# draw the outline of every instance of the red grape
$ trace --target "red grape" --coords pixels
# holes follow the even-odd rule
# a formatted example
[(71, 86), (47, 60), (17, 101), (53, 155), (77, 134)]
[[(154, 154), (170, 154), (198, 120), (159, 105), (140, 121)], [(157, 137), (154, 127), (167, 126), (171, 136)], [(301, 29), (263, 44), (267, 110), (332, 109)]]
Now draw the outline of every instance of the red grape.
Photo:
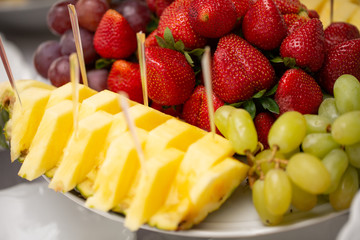
[(101, 19), (105, 12), (109, 9), (109, 5), (107, 1), (105, 0), (79, 0), (75, 6), (76, 8), (79, 24), (82, 27), (90, 31), (95, 32), (98, 25)]
[(59, 1), (53, 4), (49, 10), (47, 14), (47, 23), (50, 30), (52, 32), (57, 35), (61, 35), (67, 30), (71, 28), (71, 23), (69, 15), (69, 11), (67, 5), (70, 4), (74, 4), (78, 1), (74, 0), (69, 0), (65, 1)]
[(107, 89), (107, 84), (108, 70), (104, 69), (94, 69), (89, 71), (88, 71), (87, 75), (89, 87), (97, 91), (101, 91), (105, 89)]
[(62, 56), (53, 61), (53, 62), (50, 66), (48, 72), (48, 77), (51, 82), (55, 87), (59, 87), (69, 82), (70, 82), (70, 76), (69, 57), (67, 56)]
[(47, 78), (48, 78), (48, 70), (50, 66), (50, 65), (53, 61), (61, 56), (62, 56), (61, 49), (59, 42), (54, 40), (50, 40), (45, 42), (44, 42), (39, 45), (34, 54), (33, 60), (34, 66), (37, 71), (42, 77)]
[(131, 26), (135, 32), (146, 32), (146, 28), (147, 24), (151, 21), (151, 12), (148, 7), (146, 3), (146, 2), (139, 0), (124, 0), (114, 9), (124, 16)]
[[(81, 28), (80, 29), (80, 34), (85, 63), (88, 64), (94, 62), (97, 56), (97, 54), (94, 48), (93, 44), (93, 40), (94, 34), (85, 29)], [(69, 55), (74, 52), (76, 52), (76, 48), (75, 44), (74, 37), (72, 30), (70, 29), (63, 34), (60, 40), (61, 49), (61, 53), (64, 55)]]

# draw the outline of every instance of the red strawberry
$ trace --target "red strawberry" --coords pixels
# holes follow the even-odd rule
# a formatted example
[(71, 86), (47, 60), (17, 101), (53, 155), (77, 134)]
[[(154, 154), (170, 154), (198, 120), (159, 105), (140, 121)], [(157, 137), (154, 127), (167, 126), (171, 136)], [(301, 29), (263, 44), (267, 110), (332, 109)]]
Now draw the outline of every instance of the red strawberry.
[(308, 16), (311, 18), (318, 18), (319, 19), (320, 18), (319, 13), (315, 10), (308, 10)]
[[(194, 92), (191, 96), (185, 103), (183, 108), (182, 117), (186, 122), (193, 125), (203, 129), (207, 131), (211, 131), (210, 123), (209, 118), (208, 106), (206, 92), (205, 88), (202, 84), (196, 87)], [(224, 105), (224, 102), (218, 98), (214, 93), (211, 99), (213, 99), (214, 111), (216, 111), (219, 107)], [(217, 130), (218, 134), (220, 132)]]
[(115, 10), (109, 9), (104, 15), (101, 20), (95, 33), (93, 41), (95, 49), (100, 56), (104, 58), (110, 58), (121, 59), (129, 57), (132, 53), (136, 50), (137, 46), (136, 34), (131, 27), (125, 18), (119, 13)]
[(130, 62), (123, 60), (118, 60), (113, 63), (112, 67), (108, 76), (107, 82), (109, 90), (116, 92), (120, 92), (121, 91), (126, 92), (131, 100), (141, 103), (143, 103), (143, 99), (142, 88), (140, 73), (139, 64)]
[(157, 16), (161, 16), (166, 7), (167, 7), (175, 0), (146, 0), (146, 2), (149, 8), (152, 12), (156, 13)]
[(206, 42), (205, 37), (201, 36), (194, 31), (190, 23), (189, 16), (189, 7), (192, 0), (175, 0), (171, 5), (166, 8), (160, 18), (158, 28), (158, 32), (159, 36), (163, 36), (167, 26), (170, 29), (176, 42), (180, 40), (183, 42), (186, 48), (191, 49), (200, 48), (205, 46)]
[(178, 105), (184, 103), (191, 95), (195, 86), (195, 74), (193, 70), (182, 53), (174, 50), (158, 47), (148, 47), (146, 50), (146, 59), (147, 67), (146, 65), (147, 74), (148, 94), (150, 99), (159, 104), (168, 106), (173, 105)]
[(298, 0), (274, 0), (275, 3), (279, 10), (280, 10), (281, 14), (290, 14), (292, 13), (297, 14), (301, 11), (302, 7), (301, 2)]
[(235, 7), (231, 0), (193, 0), (190, 5), (189, 10), (189, 17), (190, 23), (195, 32), (205, 37), (214, 38), (218, 38), (226, 34), (232, 30), (235, 25), (237, 19), (237, 15)]
[(289, 35), (292, 33), (305, 23), (311, 19), (307, 16), (306, 16), (295, 14), (291, 13), (293, 14), (287, 14), (283, 15), (285, 23), (286, 23), (287, 27), (287, 35)]
[(233, 3), (235, 7), (235, 9), (237, 13), (237, 22), (236, 26), (241, 24), (244, 16), (245, 16), (246, 13), (253, 4), (251, 0), (231, 0)]
[(229, 103), (233, 103), (249, 99), (255, 92), (272, 87), (275, 83), (275, 72), (269, 61), (260, 51), (256, 49), (243, 39), (235, 34), (230, 34), (221, 38), (214, 54), (212, 65), (212, 75), (214, 92), (224, 101)]
[(310, 71), (314, 72), (318, 71), (321, 67), (323, 63), (324, 59), (324, 33), (321, 21), (318, 19), (314, 18), (302, 25), (296, 30), (291, 34), (285, 38), (280, 47), (280, 53), (282, 57), (294, 58), (297, 66), (305, 68), (309, 68)]
[(158, 44), (155, 36), (159, 34), (158, 33), (157, 30), (155, 30), (152, 32), (146, 37), (145, 42), (145, 47), (154, 46), (158, 46)]
[(357, 27), (349, 23), (343, 22), (333, 22), (326, 28), (324, 32), (325, 40), (325, 49), (327, 53), (329, 49), (342, 42), (353, 39), (360, 38), (360, 33)]
[(268, 134), (270, 129), (276, 118), (269, 112), (262, 112), (258, 114), (257, 114), (255, 118), (254, 119), (254, 123), (257, 133), (258, 137), (258, 141), (264, 146), (264, 149), (268, 149), (269, 148), (268, 139)]
[(360, 39), (353, 39), (341, 43), (330, 49), (326, 56), (323, 67), (320, 71), (318, 80), (320, 85), (325, 89), (328, 93), (333, 94), (333, 86), (335, 82), (338, 77), (344, 74), (350, 74), (354, 76), (358, 79), (360, 79), (360, 64), (359, 66), (360, 58)]
[(277, 90), (275, 94), (275, 100), (279, 106), (280, 114), (289, 111), (297, 111), (303, 114), (313, 114), (317, 113), (318, 108), (322, 101), (323, 97), (320, 86), (316, 83), (315, 79), (308, 74), (304, 71), (300, 69), (289, 69), (284, 73), (279, 82)]
[(247, 11), (243, 20), (242, 28), (245, 39), (252, 44), (264, 50), (271, 50), (279, 47), (283, 39), (286, 37), (287, 31), (286, 25), (283, 18), (275, 4), (272, 0), (257, 0), (255, 4)]

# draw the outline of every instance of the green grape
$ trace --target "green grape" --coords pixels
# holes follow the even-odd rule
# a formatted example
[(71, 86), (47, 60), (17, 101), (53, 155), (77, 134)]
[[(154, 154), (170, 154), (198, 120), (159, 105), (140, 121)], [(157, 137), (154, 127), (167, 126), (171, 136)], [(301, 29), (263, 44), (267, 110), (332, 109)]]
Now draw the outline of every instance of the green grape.
[(323, 160), (322, 161), (329, 173), (330, 173), (331, 181), (330, 187), (325, 191), (325, 194), (331, 193), (331, 192), (335, 191), (339, 183), (342, 176), (347, 168), (349, 163), (348, 158), (345, 152), (341, 149), (335, 149), (331, 151), (323, 158)]
[(344, 145), (351, 145), (356, 143), (360, 141), (360, 111), (351, 111), (353, 112), (348, 112), (338, 117), (334, 122), (332, 126), (332, 131), (331, 129), (332, 136), (337, 143)]
[(335, 81), (333, 89), (336, 106), (340, 114), (346, 113), (351, 111), (360, 110), (360, 83), (358, 79), (353, 76), (348, 74), (345, 74), (341, 76)]
[(256, 180), (254, 184), (252, 190), (252, 198), (254, 206), (262, 222), (266, 225), (275, 225), (279, 224), (282, 220), (283, 219), (283, 215), (274, 215), (269, 212), (265, 204), (264, 189), (264, 181), (262, 180)]
[(291, 180), (292, 192), (291, 204), (296, 208), (301, 211), (308, 211), (315, 207), (317, 203), (317, 195), (313, 194), (310, 193), (305, 191), (299, 187), (294, 183)]
[(324, 133), (328, 132), (331, 127), (331, 121), (327, 118), (323, 116), (312, 114), (305, 114), (304, 116), (306, 121), (307, 131), (308, 135), (310, 133)]
[(242, 109), (235, 109), (230, 112), (228, 119), (228, 126), (227, 135), (234, 148), (235, 152), (241, 155), (245, 155), (245, 153), (248, 149), (251, 153), (256, 149), (258, 142), (257, 134), (255, 126), (253, 121), (250, 115), (246, 110)]
[(329, 199), (330, 203), (335, 210), (341, 210), (349, 208), (351, 204), (353, 198), (357, 192), (359, 188), (359, 178), (358, 173), (356, 169), (350, 165), (349, 165), (347, 169), (343, 175), (336, 190), (333, 192), (329, 194)]
[(297, 153), (291, 157), (288, 163), (286, 170), (291, 180), (298, 186), (304, 190), (313, 194), (320, 194), (324, 192), (329, 188), (331, 181), (330, 174), (320, 159), (310, 154), (306, 153)]
[[(268, 149), (262, 151), (255, 156), (255, 162), (257, 162), (263, 160), (269, 160), (272, 156), (272, 150)], [(271, 169), (273, 169), (275, 166), (275, 162), (272, 162), (266, 161), (260, 164), (262, 172), (265, 174)], [(281, 159), (285, 159), (284, 155), (281, 153), (277, 151), (275, 154), (275, 157)], [(260, 175), (260, 171), (256, 171), (258, 175)]]
[(318, 115), (322, 117), (327, 118), (329, 119), (331, 123), (340, 115), (336, 107), (334, 98), (327, 98), (323, 100), (319, 107), (318, 111)]
[(264, 181), (264, 189), (265, 203), (268, 210), (271, 214), (276, 215), (281, 215), (285, 214), (289, 207), (291, 203), (291, 184), (286, 172), (281, 169), (271, 169), (266, 173)]
[(273, 124), (269, 131), (268, 137), (268, 141), (271, 148), (273, 148), (275, 145), (279, 147), (279, 151), (283, 153), (288, 153), (294, 150), (299, 147), (304, 138), (306, 134), (306, 122), (304, 117), (301, 113), (294, 111), (289, 111), (281, 115)]
[(349, 159), (350, 164), (355, 167), (358, 168), (360, 168), (360, 142), (358, 142), (356, 143), (351, 145), (347, 145), (345, 146), (345, 150)]
[(308, 134), (304, 139), (303, 143), (302, 144), (302, 150), (307, 153), (311, 154), (321, 159), (322, 158), (329, 152), (333, 149), (337, 148), (340, 146), (337, 142), (336, 143), (332, 137), (331, 133), (311, 133), (313, 134)]
[(214, 114), (214, 118), (215, 124), (218, 129), (224, 137), (227, 137), (228, 122), (228, 118), (231, 111), (235, 109), (235, 107), (228, 105), (223, 105), (216, 110)]
[(297, 148), (290, 152), (286, 153), (283, 154), (285, 158), (285, 159), (289, 159), (295, 154), (300, 152), (300, 147)]

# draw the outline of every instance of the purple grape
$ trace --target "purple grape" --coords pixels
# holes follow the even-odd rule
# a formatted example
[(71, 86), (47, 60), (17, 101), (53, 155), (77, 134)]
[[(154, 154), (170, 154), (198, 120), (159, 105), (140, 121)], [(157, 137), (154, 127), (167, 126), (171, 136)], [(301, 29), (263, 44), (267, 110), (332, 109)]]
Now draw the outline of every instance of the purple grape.
[[(94, 34), (85, 29), (81, 28), (80, 29), (80, 34), (83, 52), (84, 58), (85, 63), (88, 64), (94, 62), (97, 56), (97, 54), (93, 45), (93, 40)], [(62, 36), (60, 40), (61, 49), (61, 53), (64, 55), (69, 55), (74, 52), (76, 52), (76, 48), (75, 44), (74, 37), (72, 30), (70, 29), (65, 32)]]
[(35, 68), (40, 75), (45, 78), (48, 78), (48, 70), (52, 62), (56, 59), (62, 56), (61, 49), (59, 42), (54, 40), (50, 40), (45, 42), (44, 42), (39, 45), (36, 50), (33, 57), (33, 63)]
[(87, 74), (89, 87), (97, 91), (101, 91), (107, 89), (107, 84), (108, 70), (104, 69), (95, 69), (88, 71), (88, 73)]
[(146, 2), (139, 0), (123, 0), (118, 6), (114, 8), (116, 10), (125, 17), (135, 32), (146, 32), (146, 27), (151, 20), (151, 11), (150, 11)]
[(51, 32), (55, 34), (56, 35), (61, 35), (67, 30), (71, 28), (71, 24), (68, 7), (68, 4), (76, 4), (77, 0), (68, 0), (66, 1), (59, 1), (53, 4), (49, 10), (47, 14), (47, 24)]
[(48, 77), (50, 81), (55, 87), (59, 87), (69, 82), (70, 82), (70, 74), (69, 57), (67, 56), (62, 56), (53, 61), (49, 68), (48, 73)]
[(109, 8), (109, 3), (105, 0), (79, 0), (75, 6), (76, 8), (79, 24), (82, 27), (90, 31), (95, 32), (99, 23), (100, 22), (102, 17)]

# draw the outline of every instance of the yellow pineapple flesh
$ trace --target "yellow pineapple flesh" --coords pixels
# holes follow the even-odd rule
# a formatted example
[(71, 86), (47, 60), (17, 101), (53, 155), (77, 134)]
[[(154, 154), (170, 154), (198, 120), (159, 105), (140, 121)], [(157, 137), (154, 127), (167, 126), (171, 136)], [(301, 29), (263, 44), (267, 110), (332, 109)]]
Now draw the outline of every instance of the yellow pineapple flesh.
[(21, 167), (19, 173), (20, 176), (29, 180), (32, 180), (40, 176), (49, 170), (56, 166), (62, 154), (64, 148), (71, 134), (73, 126), (73, 103), (69, 100), (65, 100), (51, 107), (46, 110), (40, 123), (38, 129), (30, 146), (28, 155), (25, 157), (24, 162)]
[[(106, 157), (98, 171), (94, 185), (94, 193), (86, 202), (86, 206), (105, 211), (107, 211), (113, 208), (123, 200), (127, 195), (132, 186), (135, 184), (135, 180), (141, 167), (141, 163), (137, 153), (135, 147), (132, 137), (129, 131), (126, 131), (113, 141), (110, 145), (107, 152)], [(148, 132), (139, 128), (136, 130), (139, 143), (143, 148), (147, 137)]]
[(10, 120), (11, 124), (10, 123), (11, 130), (8, 129), (8, 136), (10, 136), (11, 155), (11, 161), (14, 161), (27, 155), (28, 150), (44, 113), (47, 102), (50, 95), (51, 91), (46, 89), (40, 88), (28, 88), (20, 93), (21, 105), (19, 101), (15, 101), (13, 112), (12, 116)]
[(65, 147), (63, 156), (60, 161), (60, 164), (53, 177), (49, 185), (49, 187), (57, 191), (67, 192), (71, 190), (79, 183), (85, 180), (86, 176), (99, 161), (98, 154), (99, 150), (104, 146), (104, 141), (112, 123), (113, 115), (110, 114), (103, 111), (99, 111), (79, 121), (77, 131), (72, 133), (72, 135), (66, 147)]
[(162, 206), (165, 201), (179, 165), (183, 157), (184, 153), (174, 148), (169, 148), (160, 152), (153, 157), (147, 160), (145, 167), (141, 173), (140, 180), (136, 189), (135, 195), (126, 213), (125, 226), (134, 231), (139, 229), (140, 226), (148, 221), (151, 216)]

